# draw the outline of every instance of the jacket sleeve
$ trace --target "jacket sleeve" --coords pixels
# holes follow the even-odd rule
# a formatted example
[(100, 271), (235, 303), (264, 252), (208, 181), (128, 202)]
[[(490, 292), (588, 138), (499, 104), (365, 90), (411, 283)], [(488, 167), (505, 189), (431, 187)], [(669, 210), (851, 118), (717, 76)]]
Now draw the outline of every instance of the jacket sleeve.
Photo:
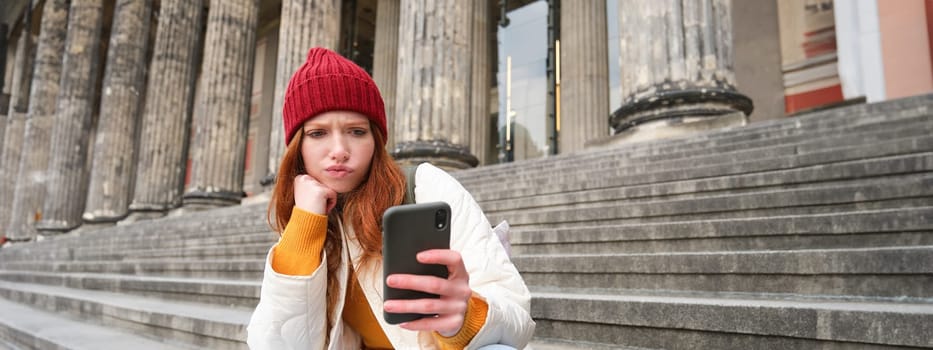
[(470, 193), (455, 179), (444, 171), (426, 163), (419, 166), (416, 175), (415, 197), (417, 202), (443, 201), (449, 204), (452, 210), (451, 225), (451, 249), (460, 252), (469, 274), (471, 288), (485, 300), (488, 306), (486, 322), (466, 348), (470, 349), (492, 344), (508, 345), (520, 349), (525, 347), (533, 335), (535, 324), (530, 315), (530, 293), (492, 229), (485, 215)]
[(251, 317), (247, 330), (247, 343), (252, 350), (293, 349), (324, 349), (326, 326), (326, 283), (327, 277), (326, 264), (322, 264), (309, 276), (293, 276), (276, 273), (271, 266), (272, 252), (271, 249), (266, 259), (259, 303)]

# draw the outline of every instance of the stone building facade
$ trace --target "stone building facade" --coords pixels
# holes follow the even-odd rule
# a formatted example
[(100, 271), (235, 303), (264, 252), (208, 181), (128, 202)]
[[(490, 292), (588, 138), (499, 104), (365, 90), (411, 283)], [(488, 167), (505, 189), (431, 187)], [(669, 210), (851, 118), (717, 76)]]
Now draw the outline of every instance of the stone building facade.
[[(87, 225), (108, 225), (187, 210), (239, 204), (245, 199), (265, 197), (285, 144), (280, 113), (286, 83), (310, 46), (324, 46), (342, 53), (371, 73), (384, 94), (390, 126), (389, 150), (401, 162), (429, 161), (452, 170), (568, 153), (712, 129), (739, 126), (755, 120), (783, 117), (783, 97), (788, 96), (786, 79), (802, 75), (780, 59), (786, 14), (804, 17), (815, 3), (818, 11), (827, 1), (633, 0), (558, 1), (362, 0), (15, 0), (2, 4), (3, 114), (0, 123), (0, 233), (11, 240), (30, 240), (38, 235), (65, 232)], [(859, 100), (857, 92), (830, 102)], [(877, 0), (876, 17), (888, 6)], [(926, 65), (930, 66), (930, 45), (926, 45)], [(933, 89), (919, 83), (916, 93)]]

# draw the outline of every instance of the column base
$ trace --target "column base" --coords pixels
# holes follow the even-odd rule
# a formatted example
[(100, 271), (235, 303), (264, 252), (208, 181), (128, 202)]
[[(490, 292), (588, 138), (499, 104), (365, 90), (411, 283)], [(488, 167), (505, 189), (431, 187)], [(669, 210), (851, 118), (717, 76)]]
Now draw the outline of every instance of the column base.
[(123, 226), (131, 224), (136, 222), (150, 220), (160, 218), (166, 216), (166, 211), (158, 210), (159, 211), (154, 210), (150, 211), (133, 211), (128, 214), (125, 218), (117, 222), (117, 226)]
[(434, 141), (416, 141), (398, 142), (395, 147), (390, 153), (400, 165), (415, 165), (425, 162), (429, 162), (439, 167), (448, 170), (474, 168), (478, 163), (478, 159), (470, 153), (467, 147), (462, 146), (439, 140)]
[(235, 205), (239, 205), (244, 196), (243, 192), (221, 191), (206, 191), (195, 189), (184, 194), (182, 202), (182, 208), (189, 210), (198, 211), (230, 206)]
[[(630, 128), (664, 119), (676, 119), (710, 117), (715, 117), (736, 112), (742, 112), (745, 116), (750, 115), (753, 109), (752, 100), (729, 87), (689, 87), (677, 90), (665, 90), (657, 86), (654, 93), (635, 94), (642, 97), (636, 99), (632, 98), (610, 116), (610, 124), (616, 135)], [(676, 85), (668, 83), (663, 85)]]
[(172, 209), (180, 206), (180, 200), (176, 200), (176, 204), (146, 203), (134, 202), (129, 205), (130, 214), (141, 212), (159, 212), (164, 213)]
[(2, 241), (2, 244), (0, 244), (0, 247), (8, 247), (13, 245), (32, 242), (33, 240), (38, 241), (44, 240), (44, 236), (38, 235), (33, 238), (11, 238), (7, 237), (4, 239), (0, 238), (0, 241)]
[(38, 233), (48, 235), (52, 235), (63, 234), (73, 230), (81, 226), (82, 222), (74, 223), (58, 220), (43, 220), (36, 223), (35, 228)]
[(96, 231), (101, 229), (115, 226), (117, 222), (97, 222), (93, 223), (85, 223), (79, 227), (69, 232), (69, 235), (77, 235), (79, 236), (86, 232)]
[(264, 187), (263, 188), (264, 190), (273, 186), (274, 186), (276, 178), (276, 174), (275, 173), (271, 173), (266, 175), (261, 179), (260, 180), (260, 185)]
[(11, 226), (10, 229), (5, 232), (7, 240), (15, 242), (23, 241), (24, 242), (33, 240), (38, 234), (33, 223), (28, 223), (21, 225), (16, 225), (20, 227)]
[(264, 192), (254, 195), (243, 198), (240, 203), (241, 205), (245, 205), (263, 202), (267, 202), (271, 199), (271, 195), (272, 195), (271, 191), (264, 191)]
[(589, 149), (610, 147), (637, 142), (674, 138), (714, 130), (721, 130), (747, 125), (747, 116), (742, 112), (733, 112), (713, 117), (707, 116), (694, 117), (686, 116), (674, 118), (659, 119), (637, 125), (611, 136), (587, 141), (583, 147)]
[(82, 218), (85, 224), (115, 224), (120, 221), (127, 217), (128, 212), (121, 213), (117, 213), (112, 211), (100, 211), (92, 213), (87, 212), (82, 215)]

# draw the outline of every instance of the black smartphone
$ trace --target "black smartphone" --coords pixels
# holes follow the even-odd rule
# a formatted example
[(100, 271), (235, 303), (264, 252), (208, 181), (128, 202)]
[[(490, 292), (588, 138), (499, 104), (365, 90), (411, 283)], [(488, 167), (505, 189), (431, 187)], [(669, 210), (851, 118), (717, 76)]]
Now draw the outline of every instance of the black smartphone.
[[(447, 266), (432, 264), (420, 264), (415, 257), (419, 252), (432, 249), (449, 249), (451, 211), (449, 205), (443, 202), (425, 203), (409, 204), (390, 207), (383, 215), (383, 280), (384, 284), (383, 296), (384, 300), (438, 298), (438, 295), (417, 291), (392, 288), (385, 286), (386, 277), (393, 274), (406, 274), (431, 275), (446, 279), (448, 275)], [(384, 318), (388, 324), (397, 324), (435, 315), (409, 313), (392, 313), (384, 312)]]

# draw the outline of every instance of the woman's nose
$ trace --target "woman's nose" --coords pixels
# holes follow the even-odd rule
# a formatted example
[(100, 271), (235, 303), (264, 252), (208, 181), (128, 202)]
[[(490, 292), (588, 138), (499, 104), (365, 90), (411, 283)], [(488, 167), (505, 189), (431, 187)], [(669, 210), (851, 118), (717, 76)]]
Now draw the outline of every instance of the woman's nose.
[(332, 159), (338, 161), (346, 161), (349, 157), (349, 150), (343, 139), (338, 137), (332, 145), (331, 156)]

